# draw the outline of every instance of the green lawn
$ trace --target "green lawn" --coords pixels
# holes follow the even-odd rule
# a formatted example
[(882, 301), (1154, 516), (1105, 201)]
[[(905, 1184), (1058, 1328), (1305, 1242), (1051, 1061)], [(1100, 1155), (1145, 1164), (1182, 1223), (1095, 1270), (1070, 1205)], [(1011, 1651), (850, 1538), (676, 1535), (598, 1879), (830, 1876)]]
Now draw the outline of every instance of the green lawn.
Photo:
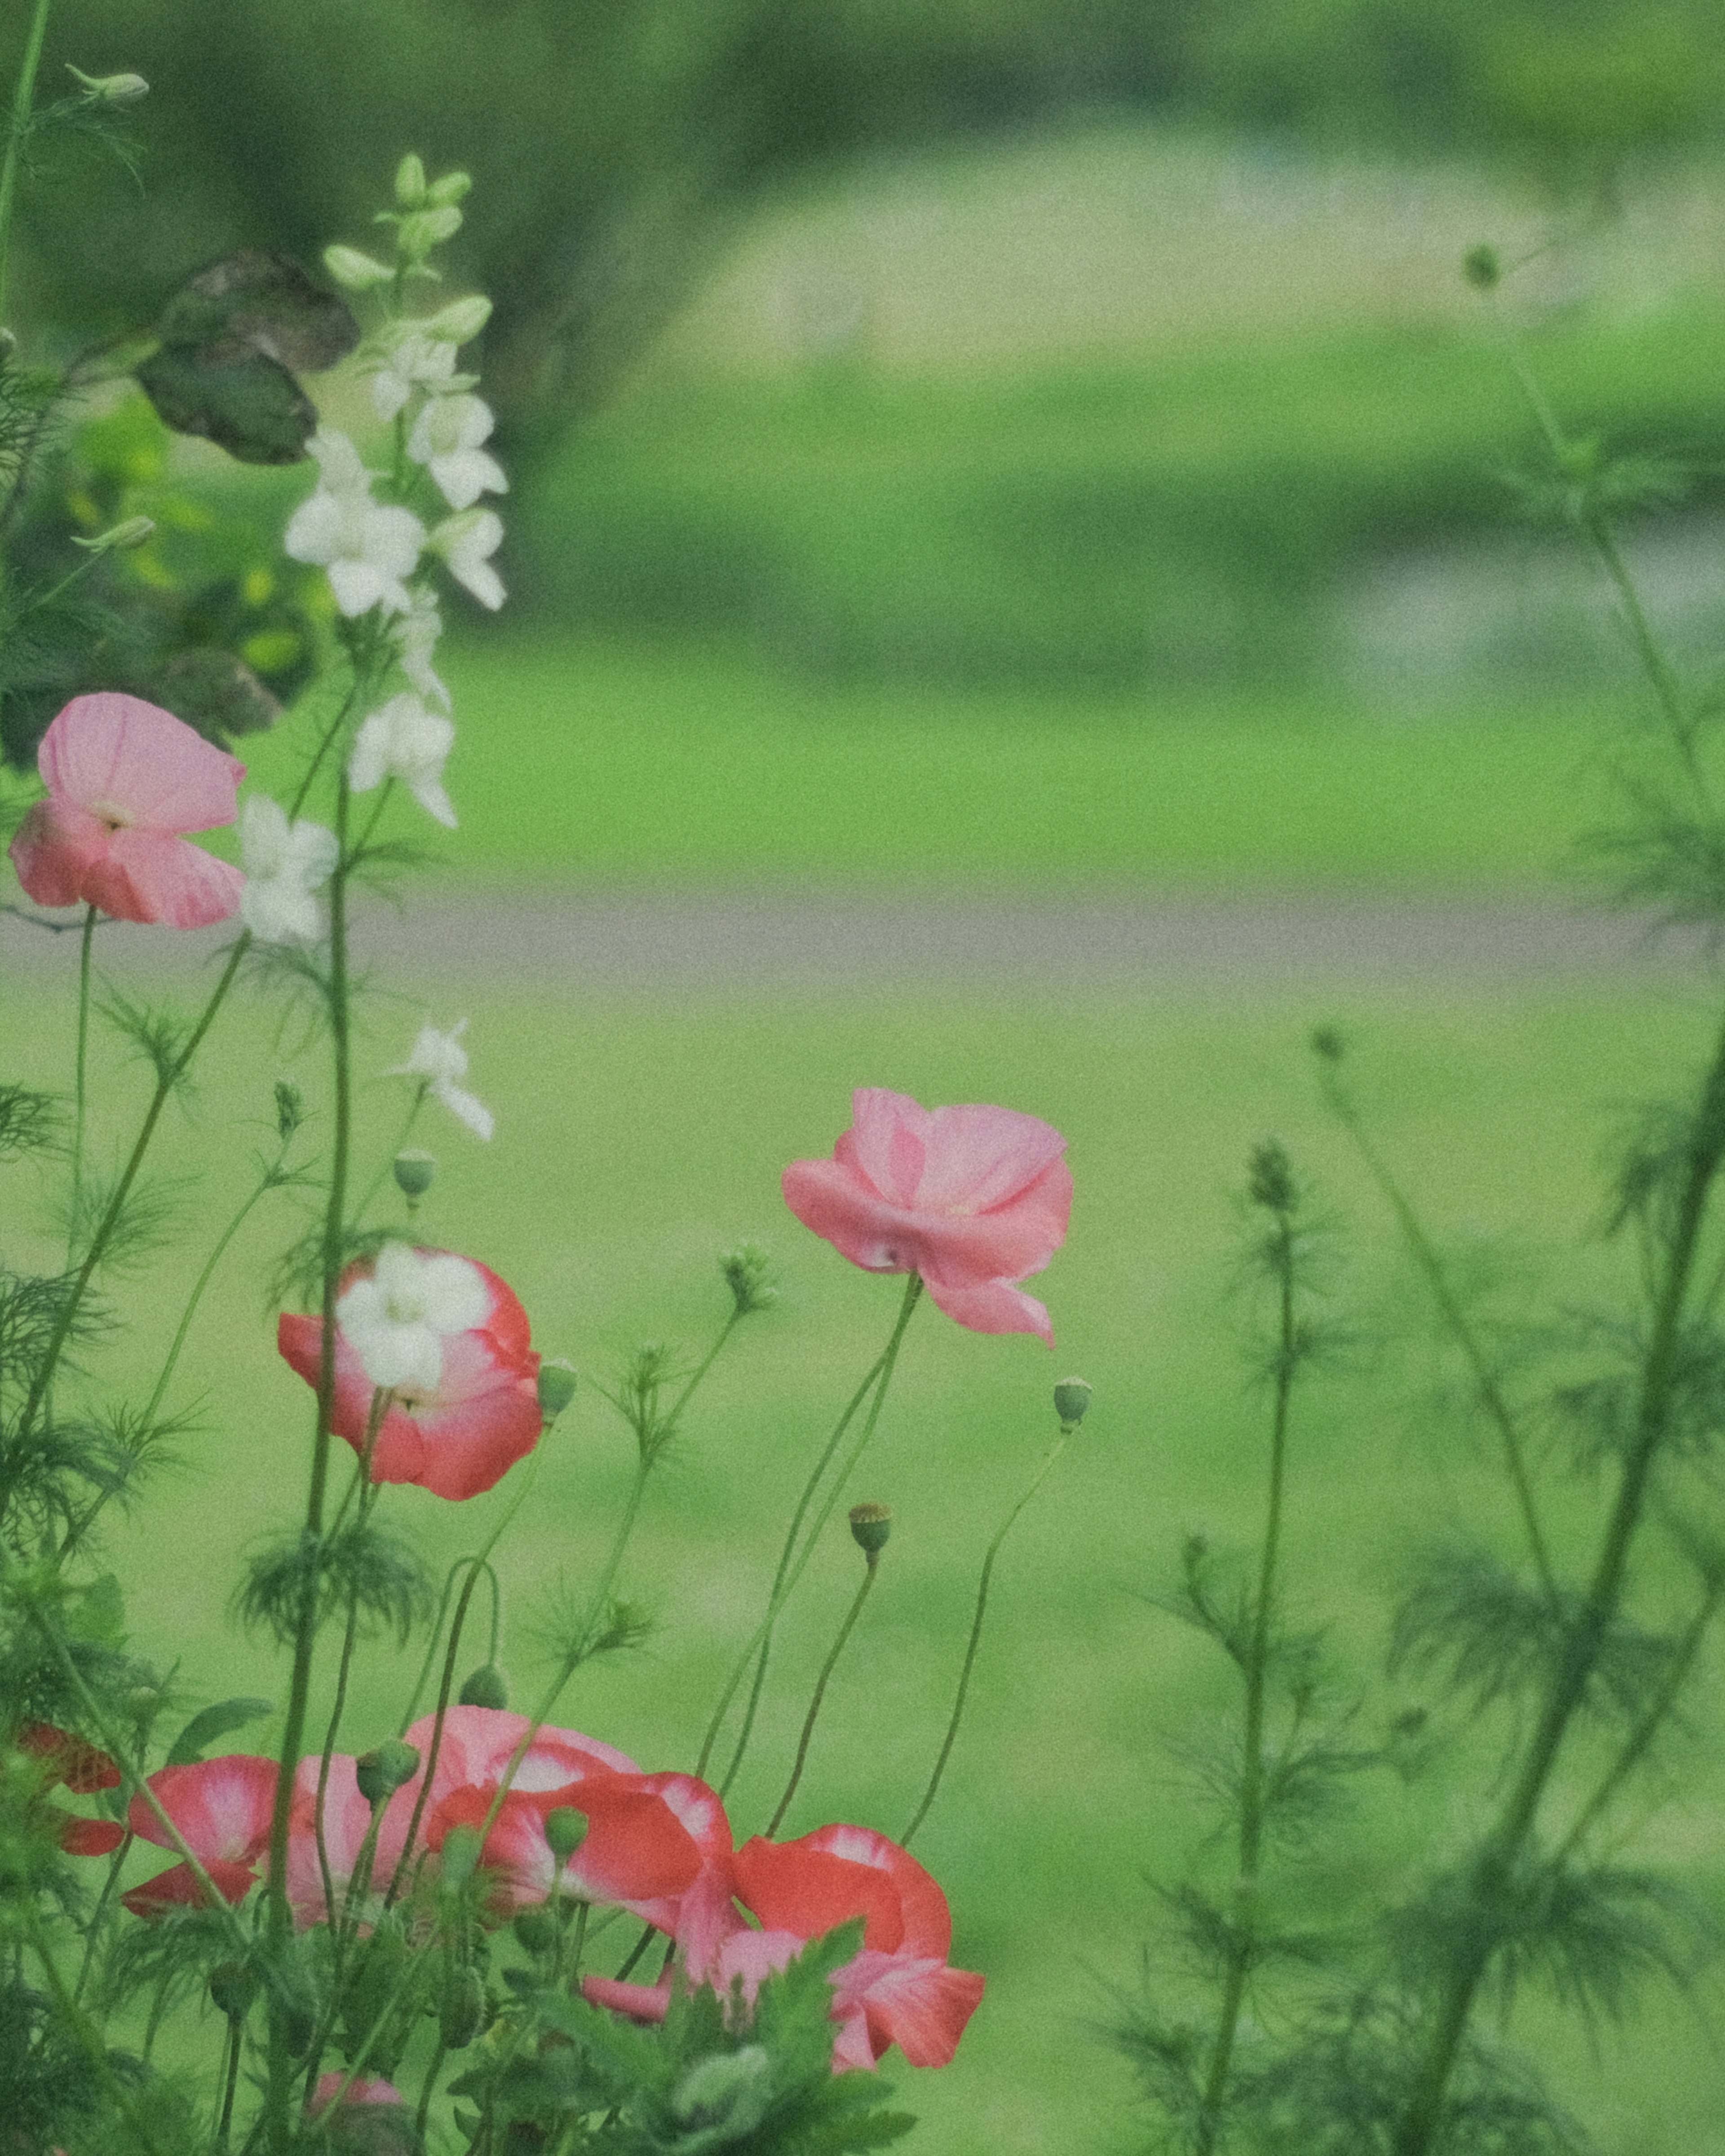
[[(462, 645), (448, 663), (459, 732), (447, 776), (463, 824), (448, 840), (408, 803), (389, 826), (475, 877), (619, 886), (829, 886), (906, 891), (1322, 884), (1535, 884), (1560, 869), (1572, 831), (1604, 800), (1599, 709), (1471, 706), (1410, 723), (1313, 696), (1243, 698), (818, 690), (736, 656), (562, 638), (517, 637)], [(259, 783), (286, 793), (305, 750), (298, 723), (241, 744)]]
[[(472, 1083), (500, 1116), (490, 1148), (446, 1122), (422, 1131), (445, 1163), (419, 1231), (491, 1262), (523, 1295), (540, 1344), (602, 1382), (643, 1336), (697, 1346), (721, 1312), (711, 1253), (742, 1234), (769, 1240), (783, 1264), (783, 1298), (716, 1371), (649, 1505), (622, 1586), (654, 1604), (660, 1628), (642, 1654), (579, 1677), (561, 1712), (655, 1766), (686, 1763), (726, 1658), (749, 1628), (803, 1460), (886, 1332), (898, 1288), (855, 1272), (785, 1214), (776, 1187), (785, 1160), (829, 1147), (857, 1081), (1033, 1109), (1067, 1132), (1078, 1193), (1070, 1243), (1044, 1278), (1060, 1344), (980, 1337), (920, 1315), (859, 1494), (891, 1502), (898, 1522), (880, 1589), (836, 1681), (792, 1830), (835, 1815), (901, 1828), (937, 1743), (983, 1545), (1053, 1432), (1048, 1386), (1076, 1368), (1097, 1387), (1093, 1414), (1004, 1558), (968, 1730), (919, 1849), (953, 1900), (958, 1963), (987, 1971), (991, 1991), (955, 2066), (909, 2090), (938, 2156), (1023, 2156), (1124, 2147), (1125, 2074), (1092, 2035), (1158, 1917), (1150, 1884), (1205, 1858), (1188, 1772), (1172, 1754), (1229, 1696), (1209, 1653), (1142, 1598), (1165, 1584), (1189, 1527), (1238, 1539), (1255, 1520), (1266, 1434), (1221, 1299), (1245, 1150), (1274, 1129), (1317, 1178), (1354, 1253), (1337, 1296), (1370, 1335), (1400, 1306), (1399, 1270), (1373, 1198), (1313, 1100), (1301, 1041), (1312, 1019), (1338, 1018), (1356, 1035), (1361, 1085), (1405, 1174), (1445, 1234), (1502, 1227), (1524, 1249), (1573, 1250), (1594, 1214), (1592, 1158), (1621, 1105), (1689, 1065), (1709, 1022), (1702, 1000), (1667, 988), (1513, 998), (1409, 989), (1394, 998), (1034, 998), (523, 1000), (501, 992), (471, 1006)], [(305, 1392), (275, 1357), (258, 1277), (291, 1225), (285, 1207), (243, 1231), (188, 1353), (177, 1394), (200, 1410), (184, 1459), (110, 1546), (131, 1591), (139, 1644), (200, 1691), (281, 1692), (280, 1661), (226, 1626), (241, 1546), (299, 1503)], [(1378, 1675), (1380, 1612), (1413, 1537), (1452, 1518), (1507, 1527), (1502, 1493), (1482, 1455), (1416, 1413), (1368, 1354), (1305, 1401), (1297, 1419), (1290, 1558), (1296, 1594), (1356, 1671), (1366, 1731), (1408, 1697)], [(629, 1470), (625, 1436), (589, 1383), (549, 1444), (541, 1481), (506, 1550), (506, 1662), (521, 1698), (536, 1679), (536, 1618), (565, 1579), (578, 1592), (608, 1542)], [(1707, 2040), (1682, 2014), (1661, 2010), (1593, 2061), (1574, 2030), (1555, 2042), (1566, 2094), (1618, 2156), (1712, 2156), (1723, 2149)], [(192, 1114), (172, 1119), (159, 1165), (231, 1191), (275, 1074), (322, 1075), (252, 1004), (226, 1016)], [(733, 1794), (739, 1827), (757, 1826), (773, 1802), (813, 1671), (855, 1579), (855, 1553), (835, 1539), (798, 1597), (755, 1760)], [(1675, 1794), (1651, 1814), (1645, 1845), (1717, 1882), (1717, 1715), (1705, 1708)], [(1354, 1887), (1453, 1827), (1442, 1789), (1373, 1783), (1345, 1868)], [(69, 1024), (32, 989), (8, 988), (3, 1019), (18, 1077), (64, 1082)], [(439, 1567), (479, 1539), (509, 1485), (459, 1510), (409, 1490), (389, 1502)], [(366, 1668), (347, 1727), (356, 1748), (388, 1729), (406, 1666), (386, 1651)], [(98, 1153), (116, 1142), (140, 1081), (101, 1055), (96, 1086)], [(153, 1352), (177, 1304), (159, 1268), (122, 1296)], [(393, 1139), (398, 1086), (367, 1080), (361, 1121), (369, 1158)], [(393, 1060), (401, 1014), (374, 1008), (358, 1058), (367, 1073)], [(1558, 1262), (1572, 1288), (1596, 1284), (1617, 1262), (1595, 1244)]]

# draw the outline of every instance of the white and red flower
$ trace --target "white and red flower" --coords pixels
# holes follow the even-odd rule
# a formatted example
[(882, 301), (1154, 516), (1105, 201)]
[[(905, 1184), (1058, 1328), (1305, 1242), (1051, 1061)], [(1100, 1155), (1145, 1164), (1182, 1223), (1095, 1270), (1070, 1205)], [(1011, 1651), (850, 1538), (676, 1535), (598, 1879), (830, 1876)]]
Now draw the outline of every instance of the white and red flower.
[[(256, 1866), (269, 1845), (279, 1770), (275, 1761), (249, 1755), (231, 1755), (202, 1762), (163, 1768), (148, 1778), (147, 1785), (218, 1892), (230, 1904), (241, 1901), (258, 1879)], [(191, 1865), (182, 1861), (123, 1895), (124, 1904), (139, 1917), (157, 1917), (174, 1906), (203, 1904), (207, 1891)], [(132, 1799), (126, 1823), (132, 1834), (165, 1847), (176, 1846), (154, 1807), (141, 1793)]]

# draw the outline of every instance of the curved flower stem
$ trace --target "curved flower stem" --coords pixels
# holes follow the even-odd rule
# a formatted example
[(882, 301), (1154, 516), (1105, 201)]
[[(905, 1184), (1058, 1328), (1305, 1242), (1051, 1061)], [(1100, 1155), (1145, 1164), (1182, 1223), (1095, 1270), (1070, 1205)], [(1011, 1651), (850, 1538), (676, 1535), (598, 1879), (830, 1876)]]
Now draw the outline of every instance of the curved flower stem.
[(80, 1999), (93, 1965), (93, 1960), (124, 1864), (136, 1838), (129, 1826), (113, 1855), (105, 1879), (87, 1929), (85, 1949), (73, 1994), (74, 2001)]
[(485, 1560), (466, 1556), (456, 1559), (448, 1571), (432, 1629), (416, 1682), (404, 1711), (398, 1735), (403, 1736), (417, 1717), (419, 1700), (434, 1665), (457, 1576), (465, 1567), (481, 1565)]
[(981, 1573), (973, 1622), (948, 1726), (926, 1790), (899, 1842), (906, 1849), (934, 1801), (958, 1732), (982, 1632), (993, 1566), (1009, 1532), (1048, 1476), (1076, 1425), (1065, 1424), (1031, 1481), (1009, 1512), (988, 1547)]
[(186, 1073), (228, 992), (252, 940), (249, 930), (237, 939), (216, 988), (170, 1070), (160, 1076), (131, 1152), (66, 1295), (19, 1416), (19, 1438), (28, 1435), (50, 1384), (91, 1277), (102, 1260), (170, 1095)]
[(777, 1833), (791, 1805), (803, 1774), (814, 1730), (829, 1682), (874, 1584), (879, 1565), (880, 1551), (865, 1551), (865, 1573), (820, 1671), (800, 1734), (792, 1771), (778, 1804), (764, 1833), (770, 1840)]
[(36, 0), (15, 90), (3, 157), (0, 163), (0, 325), (4, 325), (11, 227), (23, 144), (29, 130), (35, 85), (50, 8), (50, 0)]
[(275, 1160), (234, 1214), (212, 1250), (193, 1287), (179, 1324), (144, 1413), (146, 1424), (153, 1418), (168, 1385), (203, 1295), (229, 1245), (254, 1207), (278, 1182), (288, 1148), (285, 1143)]
[(74, 1253), (80, 1222), (84, 1150), (87, 1099), (87, 1053), (90, 997), (92, 940), (99, 909), (92, 903), (87, 906), (80, 937), (74, 1081), (74, 1123), (71, 1175), (71, 1195), (68, 1235), (67, 1263), (69, 1268)]
[(413, 1099), (391, 1151), (378, 1168), (355, 1209), (354, 1216), (356, 1225), (362, 1224), (389, 1174), (396, 1155), (403, 1149), (416, 1123), (429, 1093), (429, 1085), (423, 1081), (416, 1091)]
[[(799, 1499), (779, 1562), (765, 1615), (732, 1671), (711, 1717), (695, 1773), (702, 1779), (726, 1714), (751, 1661), (759, 1656), (751, 1695), (738, 1741), (718, 1794), (727, 1794), (742, 1763), (764, 1683), (764, 1676), (773, 1629), (845, 1484), (870, 1440), (876, 1426), (908, 1322), (923, 1290), (921, 1275), (911, 1272), (888, 1345), (847, 1407)], [(873, 1386), (874, 1396), (862, 1432), (843, 1461), (815, 1519), (797, 1552), (797, 1535), (817, 1489), (848, 1426)]]
[[(314, 1832), (326, 1911), (332, 1923), (335, 1918), (336, 1899), (326, 1835), (326, 1795), (334, 1750), (344, 1709), (357, 1628), (359, 1599), (357, 1588), (351, 1589), (331, 1713), (320, 1759), (314, 1813)], [(377, 1486), (369, 1481), (371, 1464), (382, 1424), (394, 1395), (390, 1388), (375, 1387), (355, 1481), (361, 1488), (359, 1517), (362, 1523), (376, 1496)]]

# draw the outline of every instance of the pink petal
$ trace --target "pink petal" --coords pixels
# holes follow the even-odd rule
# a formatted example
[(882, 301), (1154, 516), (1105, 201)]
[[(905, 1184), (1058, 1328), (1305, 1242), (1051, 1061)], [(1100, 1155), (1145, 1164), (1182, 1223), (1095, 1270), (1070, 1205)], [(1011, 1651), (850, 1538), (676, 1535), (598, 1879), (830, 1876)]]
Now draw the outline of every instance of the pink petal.
[(941, 2066), (949, 2062), (983, 1992), (986, 1980), (979, 1974), (951, 1969), (939, 1958), (872, 1953), (865, 1949), (834, 1976), (836, 2010), (844, 2019), (854, 2047), (854, 2018), (860, 2007), (865, 2018), (875, 2057), (895, 2041), (912, 2066)]
[[(278, 1773), (275, 1761), (248, 1755), (230, 1755), (220, 1758), (162, 1768), (148, 1778), (148, 1785), (190, 1849), (208, 1868), (218, 1863), (244, 1866), (255, 1861), (269, 1843)], [(132, 1799), (127, 1825), (141, 1837), (165, 1846), (173, 1846), (154, 1809), (141, 1794)]]
[(855, 1863), (869, 1865), (887, 1874), (897, 1893), (904, 1931), (897, 1951), (944, 1958), (951, 1946), (952, 1927), (949, 1907), (942, 1889), (926, 1868), (905, 1849), (877, 1830), (847, 1824), (832, 1824), (816, 1829), (803, 1839), (808, 1845)]
[(651, 1985), (593, 1976), (582, 1979), (581, 1991), (590, 2004), (621, 2013), (641, 2023), (663, 2022), (667, 2013), (670, 1994), (670, 1979), (669, 1974), (658, 1984)]
[(853, 1094), (853, 1128), (839, 1141), (839, 1158), (850, 1158), (887, 1203), (909, 1209), (916, 1203), (933, 1118), (911, 1098), (880, 1088), (858, 1088)]
[(1004, 1280), (966, 1285), (947, 1284), (925, 1275), (925, 1284), (931, 1298), (947, 1315), (968, 1329), (986, 1334), (1037, 1333), (1051, 1349), (1054, 1343), (1052, 1326), (1045, 1306)]
[(918, 1208), (942, 1210), (960, 1207), (973, 1214), (988, 1211), (1018, 1198), (1064, 1153), (1065, 1141), (1051, 1126), (1033, 1116), (991, 1105), (943, 1106), (933, 1111), (926, 1142), (927, 1165), (916, 1194)]
[[(313, 1754), (301, 1759), (295, 1772), (286, 1868), (286, 1895), (300, 1925), (327, 1919), (322, 1871), (316, 1840), (316, 1791), (321, 1755)], [(332, 1755), (324, 1808), (324, 1843), (339, 1907), (370, 1825), (371, 1806), (357, 1788), (356, 1760), (350, 1755)], [(395, 1849), (386, 1856), (382, 1833), (373, 1863), (373, 1876), (387, 1885), (401, 1849), (399, 1836)]]
[(422, 1409), (416, 1414), (393, 1405), (385, 1416), (373, 1455), (372, 1481), (414, 1484), (449, 1501), (459, 1501), (490, 1489), (515, 1463), (532, 1450), (542, 1431), (543, 1419), (533, 1379), (501, 1372), (492, 1389), (450, 1407)]
[(238, 911), (245, 881), (239, 870), (178, 837), (141, 827), (121, 827), (112, 831), (104, 857), (93, 862), (85, 872), (80, 896), (116, 918), (181, 928), (202, 927), (230, 917)]
[[(122, 1904), (138, 1917), (149, 1919), (178, 1906), (206, 1907), (209, 1897), (190, 1865), (180, 1863), (145, 1881), (121, 1896)], [(223, 1900), (232, 1904), (242, 1901), (256, 1881), (256, 1874), (249, 1866), (202, 1859), (209, 1880)]]
[(112, 691), (74, 698), (53, 720), (39, 749), (39, 767), (51, 792), (110, 820), (176, 834), (232, 824), (237, 814), (237, 784), (244, 777), (245, 765), (208, 742), (172, 714), (136, 697)]
[(105, 855), (111, 833), (109, 824), (66, 801), (52, 798), (33, 805), (8, 848), (22, 887), (35, 903), (53, 907), (82, 903), (85, 875)]

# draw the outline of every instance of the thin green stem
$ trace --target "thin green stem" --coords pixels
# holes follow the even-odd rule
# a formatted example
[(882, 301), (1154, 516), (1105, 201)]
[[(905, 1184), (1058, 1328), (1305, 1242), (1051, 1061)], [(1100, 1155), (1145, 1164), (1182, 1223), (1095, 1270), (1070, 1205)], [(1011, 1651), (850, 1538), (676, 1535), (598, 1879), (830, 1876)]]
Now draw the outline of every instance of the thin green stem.
[(228, 2041), (224, 2086), (216, 2141), (219, 2149), (225, 2152), (230, 2145), (232, 2122), (243, 2049), (244, 2015), (230, 2014), (228, 2019)]
[(413, 1101), (394, 1144), (376, 1173), (355, 1209), (354, 1217), (356, 1224), (362, 1224), (391, 1172), (395, 1157), (404, 1147), (428, 1096), (429, 1086), (423, 1081), (416, 1090)]
[(439, 2076), (447, 2053), (447, 2044), (440, 2031), (424, 2079), (416, 2112), (413, 2146), (418, 2148), (424, 2146), (429, 2110)]
[(981, 1638), (993, 1568), (1000, 1550), (1013, 1525), (1040, 1487), (1062, 1452), (1076, 1425), (1065, 1424), (1028, 1486), (1011, 1507), (990, 1543), (982, 1568), (972, 1624), (952, 1707), (944, 1738), (924, 1794), (899, 1841), (906, 1850), (935, 1800), (958, 1732)]
[(879, 1567), (879, 1551), (865, 1552), (865, 1573), (819, 1672), (802, 1729), (791, 1773), (778, 1806), (764, 1831), (768, 1840), (775, 1836), (790, 1807), (803, 1774), (813, 1734), (830, 1678), (872, 1588)]
[[(845, 1408), (807, 1481), (794, 1511), (777, 1567), (765, 1615), (732, 1670), (711, 1718), (695, 1770), (703, 1779), (729, 1707), (752, 1661), (759, 1658), (742, 1731), (721, 1791), (727, 1791), (741, 1765), (761, 1696), (774, 1625), (840, 1492), (874, 1432), (906, 1327), (922, 1290), (921, 1275), (911, 1273), (891, 1335), (885, 1348)], [(813, 1528), (803, 1540), (801, 1555), (796, 1554), (798, 1535), (818, 1489), (848, 1429), (872, 1389), (875, 1396), (862, 1435), (843, 1464)]]
[(1481, 1344), (1450, 1284), (1444, 1265), (1412, 1205), (1368, 1134), (1358, 1109), (1342, 1086), (1327, 1071), (1324, 1084), (1327, 1100), (1392, 1210), (1409, 1249), (1426, 1280), (1440, 1316), (1468, 1363), (1478, 1399), (1497, 1431), (1528, 1548), (1548, 1609), (1555, 1618), (1561, 1614), (1562, 1604), (1549, 1550), (1540, 1520), (1518, 1424)]
[(117, 1884), (135, 1837), (129, 1827), (113, 1854), (104, 1883), (87, 1928), (85, 1948), (73, 1994), (75, 2000), (81, 1999), (90, 1972)]
[(93, 904), (87, 906), (80, 937), (79, 986), (76, 1030), (74, 1088), (74, 1124), (71, 1172), (71, 1199), (68, 1229), (67, 1262), (69, 1269), (74, 1254), (80, 1223), (87, 1099), (87, 1055), (90, 998), (92, 942), (98, 908)]
[(5, 322), (10, 235), (23, 148), (30, 128), (34, 90), (52, 0), (36, 0), (15, 91), (3, 157), (0, 162), (0, 326)]
[(1291, 1214), (1284, 1209), (1277, 1213), (1274, 1258), (1278, 1284), (1278, 1338), (1266, 1518), (1245, 1667), (1245, 1699), (1240, 1805), (1235, 1920), (1228, 1941), (1228, 1963), (1217, 2026), (1194, 2139), (1197, 2156), (1210, 2156), (1217, 2143), (1245, 1990), (1256, 1956), (1258, 1879), (1265, 1814), (1264, 1727), (1271, 1635), (1285, 1496), (1287, 1435), (1293, 1384), (1300, 1358), (1294, 1303), (1295, 1270)]
[(118, 2075), (100, 2035), (69, 1990), (33, 1908), (23, 1912), (31, 1945), (42, 1967), (54, 2004), (65, 2027), (90, 2063), (141, 2145), (153, 2155), (163, 2149), (149, 2120), (141, 2113), (132, 2092)]

